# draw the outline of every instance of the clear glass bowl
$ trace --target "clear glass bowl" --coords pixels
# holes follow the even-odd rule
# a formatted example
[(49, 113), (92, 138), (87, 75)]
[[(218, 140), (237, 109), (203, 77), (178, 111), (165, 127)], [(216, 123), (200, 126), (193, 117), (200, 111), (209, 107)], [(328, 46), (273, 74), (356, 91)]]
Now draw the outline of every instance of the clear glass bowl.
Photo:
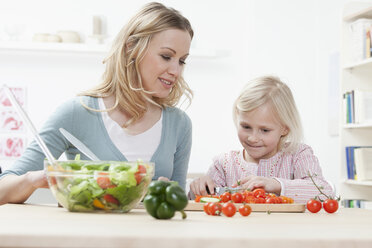
[(102, 212), (119, 212), (124, 213), (129, 211), (135, 207), (142, 199), (146, 193), (148, 186), (154, 175), (154, 163), (141, 161), (135, 162), (101, 161), (74, 160), (66, 161), (57, 161), (57, 165), (52, 166), (46, 159), (44, 165), (50, 189), (57, 200), (63, 207), (73, 212), (92, 212), (97, 211)]

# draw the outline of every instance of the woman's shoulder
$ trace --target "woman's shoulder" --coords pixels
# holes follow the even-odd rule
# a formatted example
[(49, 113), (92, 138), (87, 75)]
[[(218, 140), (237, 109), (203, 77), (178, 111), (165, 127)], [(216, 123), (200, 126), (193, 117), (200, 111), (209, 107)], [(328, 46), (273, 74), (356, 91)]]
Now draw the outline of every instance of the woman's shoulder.
[(176, 107), (167, 107), (165, 108), (164, 109), (164, 114), (168, 120), (169, 119), (172, 122), (178, 122), (183, 123), (187, 126), (191, 126), (191, 120), (189, 116), (188, 116), (186, 112)]

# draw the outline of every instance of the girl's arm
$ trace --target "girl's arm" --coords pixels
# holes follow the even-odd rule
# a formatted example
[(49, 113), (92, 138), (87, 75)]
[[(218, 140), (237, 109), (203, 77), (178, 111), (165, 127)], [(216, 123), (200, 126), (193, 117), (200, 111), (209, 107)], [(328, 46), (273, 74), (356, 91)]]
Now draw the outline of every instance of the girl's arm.
[(333, 189), (329, 183), (325, 179), (322, 174), (322, 171), (317, 158), (314, 154), (310, 146), (303, 145), (293, 158), (293, 165), (292, 163), (294, 174), (293, 179), (275, 178), (282, 183), (283, 187), (281, 194), (292, 198), (298, 203), (305, 203), (309, 200), (319, 195), (321, 199), (327, 198), (323, 195), (320, 195), (319, 191), (312, 181), (309, 175), (313, 177), (314, 181), (322, 190), (325, 194), (331, 197), (335, 197), (335, 192), (333, 192)]
[(36, 171), (28, 172), (20, 176), (12, 175), (8, 175), (3, 177), (0, 181), (0, 205), (7, 203), (22, 203), (27, 200), (34, 191), (38, 188), (48, 188), (48, 183), (44, 171)]

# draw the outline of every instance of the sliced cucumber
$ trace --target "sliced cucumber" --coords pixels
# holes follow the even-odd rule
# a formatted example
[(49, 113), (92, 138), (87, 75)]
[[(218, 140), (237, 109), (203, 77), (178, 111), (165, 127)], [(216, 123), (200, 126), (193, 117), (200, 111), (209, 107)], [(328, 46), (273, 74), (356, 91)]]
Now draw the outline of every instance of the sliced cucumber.
[(220, 199), (219, 198), (209, 197), (202, 197), (201, 199), (200, 197), (200, 201), (201, 203), (214, 202), (220, 202)]

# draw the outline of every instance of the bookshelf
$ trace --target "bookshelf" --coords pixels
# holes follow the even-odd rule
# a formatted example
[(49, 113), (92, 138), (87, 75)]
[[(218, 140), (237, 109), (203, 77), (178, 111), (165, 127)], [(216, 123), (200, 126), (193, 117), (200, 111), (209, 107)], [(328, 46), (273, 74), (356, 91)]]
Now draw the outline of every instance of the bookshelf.
[[(364, 3), (352, 2), (345, 6), (342, 20), (341, 49), (340, 95), (342, 101), (344, 93), (354, 90), (368, 91), (372, 91), (372, 58), (360, 59), (355, 60), (355, 37), (353, 40), (352, 33), (351, 24), (360, 19), (372, 19), (372, 3)], [(345, 123), (345, 102), (341, 101), (340, 136), (340, 151), (341, 156), (339, 192), (342, 199), (353, 199), (372, 200), (372, 181), (360, 181), (348, 179), (347, 170), (347, 163), (345, 147), (350, 146), (372, 146), (372, 123)]]

